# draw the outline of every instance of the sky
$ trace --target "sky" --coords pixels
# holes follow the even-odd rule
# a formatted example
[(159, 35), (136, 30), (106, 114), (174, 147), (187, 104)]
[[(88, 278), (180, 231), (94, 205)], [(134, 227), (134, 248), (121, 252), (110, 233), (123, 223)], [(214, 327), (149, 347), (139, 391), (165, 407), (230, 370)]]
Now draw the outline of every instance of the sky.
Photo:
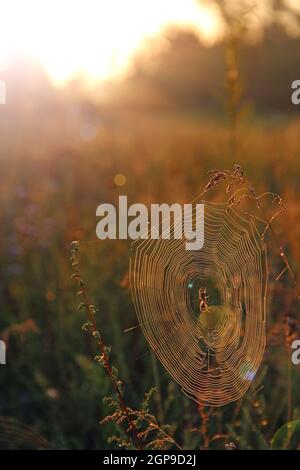
[(134, 54), (143, 47), (150, 47), (151, 39), (160, 35), (163, 46), (163, 35), (167, 28), (175, 25), (193, 30), (208, 42), (214, 41), (222, 32), (222, 21), (218, 10), (210, 2), (191, 0), (27, 0), (6, 0), (1, 3), (0, 54), (0, 67), (4, 68), (10, 62), (20, 57), (27, 57), (38, 62), (43, 66), (54, 83), (62, 84), (79, 74), (91, 81), (121, 76), (128, 68)]

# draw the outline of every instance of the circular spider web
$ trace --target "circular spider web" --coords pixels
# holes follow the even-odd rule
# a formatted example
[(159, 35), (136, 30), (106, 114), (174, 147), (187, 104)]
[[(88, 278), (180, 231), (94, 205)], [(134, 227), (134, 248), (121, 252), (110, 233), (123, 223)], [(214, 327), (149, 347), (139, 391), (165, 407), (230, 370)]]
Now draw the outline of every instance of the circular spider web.
[[(133, 244), (133, 255), (130, 261), (130, 281), (133, 299), (140, 326), (150, 346), (171, 376), (178, 382), (186, 394), (201, 404), (215, 406), (224, 405), (243, 396), (253, 381), (262, 359), (265, 347), (265, 302), (267, 282), (267, 270), (265, 246), (253, 222), (244, 218), (233, 209), (227, 210), (227, 204), (200, 202), (204, 204), (204, 247), (197, 251), (187, 251), (185, 239), (147, 239), (139, 240)], [(173, 231), (181, 221), (176, 219), (172, 227)]]

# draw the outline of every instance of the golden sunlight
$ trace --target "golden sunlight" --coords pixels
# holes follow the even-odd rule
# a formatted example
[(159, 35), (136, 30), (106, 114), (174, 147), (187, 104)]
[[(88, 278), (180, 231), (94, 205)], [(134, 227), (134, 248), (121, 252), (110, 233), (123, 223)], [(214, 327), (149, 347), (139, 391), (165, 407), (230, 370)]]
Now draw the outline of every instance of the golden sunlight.
[(152, 38), (163, 32), (169, 26), (174, 25), (191, 28), (205, 40), (212, 43), (222, 31), (222, 21), (217, 9), (203, 1), (189, 0), (154, 0), (150, 2), (141, 0), (80, 0), (76, 1), (68, 0), (29, 0), (22, 2), (11, 0), (1, 6), (0, 53), (0, 66), (20, 56), (27, 56), (41, 63), (53, 81), (58, 84), (63, 83), (75, 75), (81, 74), (90, 80), (102, 79), (120, 76), (129, 66), (130, 60), (136, 51), (147, 44), (147, 40)]

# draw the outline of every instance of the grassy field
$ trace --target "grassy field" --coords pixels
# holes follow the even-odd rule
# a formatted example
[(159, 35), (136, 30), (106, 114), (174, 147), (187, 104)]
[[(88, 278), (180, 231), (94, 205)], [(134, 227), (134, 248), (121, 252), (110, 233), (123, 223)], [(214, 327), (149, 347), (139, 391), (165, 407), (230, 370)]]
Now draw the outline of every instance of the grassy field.
[[(238, 448), (269, 448), (274, 432), (290, 418), (300, 419), (299, 384), (299, 366), (292, 366), (292, 385), (289, 393), (289, 375), (290, 351), (286, 344), (286, 316), (296, 317), (299, 311), (292, 286), (286, 273), (276, 282), (276, 277), (284, 267), (273, 241), (268, 239), (270, 279), (268, 294), (268, 343), (263, 363), (255, 383), (241, 400), (221, 408), (202, 408), (186, 397), (152, 354), (140, 330), (123, 331), (137, 324), (127, 279), (130, 247), (127, 241), (99, 241), (96, 237), (96, 207), (103, 202), (115, 203), (120, 194), (127, 194), (130, 202), (188, 202), (201, 192), (208, 180), (207, 171), (222, 168), (232, 169), (233, 163), (228, 148), (228, 129), (222, 120), (181, 114), (141, 114), (124, 109), (118, 111), (64, 99), (51, 102), (26, 102), (23, 108), (10, 108), (6, 113), (1, 109), (1, 149), (0, 172), (2, 201), (1, 208), (1, 305), (0, 332), (7, 345), (7, 365), (0, 370), (0, 445), (4, 448), (109, 448), (108, 437), (114, 435), (125, 437), (124, 427), (111, 423), (100, 425), (99, 421), (112, 412), (102, 398), (113, 393), (110, 379), (93, 358), (96, 353), (94, 342), (82, 328), (86, 312), (77, 309), (76, 286), (71, 278), (70, 243), (74, 240), (81, 240), (80, 257), (81, 275), (86, 279), (90, 297), (97, 308), (97, 322), (106, 343), (112, 346), (111, 358), (124, 382), (124, 397), (129, 407), (140, 408), (145, 394), (152, 387), (157, 387), (149, 408), (160, 424), (169, 424), (168, 432), (183, 448), (224, 448), (232, 443)], [(275, 222), (275, 227), (295, 271), (299, 268), (300, 206), (300, 117), (286, 117), (278, 120), (262, 117), (243, 124), (238, 133), (237, 160), (257, 192), (268, 191), (280, 193), (289, 211)], [(115, 184), (116, 174), (123, 174), (127, 181), (122, 187)], [(227, 196), (222, 189), (211, 196), (216, 200), (224, 200)], [(291, 394), (292, 416), (288, 417), (289, 394)]]

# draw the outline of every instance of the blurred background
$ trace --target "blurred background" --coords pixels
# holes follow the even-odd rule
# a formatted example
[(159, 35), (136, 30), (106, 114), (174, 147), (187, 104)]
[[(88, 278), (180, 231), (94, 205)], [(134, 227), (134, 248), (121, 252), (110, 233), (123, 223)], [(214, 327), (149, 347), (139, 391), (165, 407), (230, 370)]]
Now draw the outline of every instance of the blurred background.
[(300, 78), (300, 6), (297, 0), (231, 0), (199, 1), (185, 0), (35, 1), (20, 2), (13, 0), (1, 5), (0, 52), (0, 78), (6, 85), (6, 105), (0, 105), (1, 257), (0, 284), (0, 337), (7, 344), (7, 364), (0, 367), (0, 448), (39, 448), (94, 449), (109, 448), (108, 436), (122, 432), (113, 424), (98, 424), (110, 411), (101, 400), (112, 392), (110, 382), (94, 359), (94, 343), (81, 329), (85, 313), (77, 310), (76, 289), (72, 280), (69, 258), (71, 240), (81, 240), (81, 269), (96, 308), (99, 326), (107, 342), (112, 345), (112, 357), (125, 383), (125, 397), (131, 407), (138, 407), (151, 386), (157, 387), (151, 409), (161, 423), (167, 423), (180, 445), (186, 448), (223, 448), (228, 442), (239, 448), (268, 448), (275, 432), (290, 419), (300, 420), (299, 384), (300, 366), (290, 366), (290, 339), (297, 331), (298, 302), (287, 274), (275, 279), (284, 267), (272, 242), (269, 249), (270, 277), (268, 296), (268, 345), (257, 383), (239, 402), (208, 412), (187, 398), (152, 355), (140, 330), (123, 331), (137, 324), (128, 284), (129, 244), (125, 241), (99, 242), (96, 237), (96, 207), (103, 202), (117, 203), (119, 194), (128, 194), (129, 203), (188, 202), (201, 192), (208, 180), (207, 171), (221, 168), (232, 169), (234, 161), (240, 164), (251, 184), (259, 191), (271, 191), (281, 194), (289, 211), (276, 222), (276, 229), (296, 275), (299, 271), (300, 207), (300, 107), (291, 103), (291, 83)]

